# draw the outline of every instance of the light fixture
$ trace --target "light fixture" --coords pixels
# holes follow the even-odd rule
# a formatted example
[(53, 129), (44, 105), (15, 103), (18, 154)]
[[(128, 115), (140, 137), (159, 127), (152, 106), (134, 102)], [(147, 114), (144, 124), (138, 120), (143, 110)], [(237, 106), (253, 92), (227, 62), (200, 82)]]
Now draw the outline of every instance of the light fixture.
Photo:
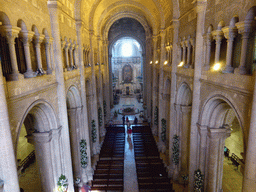
[(221, 64), (219, 63), (218, 63), (214, 64), (215, 65), (211, 68), (215, 71), (219, 71), (221, 68)]
[(152, 62), (154, 61), (150, 61), (150, 64), (154, 63)]
[(178, 66), (179, 67), (181, 67), (185, 64), (183, 63), (185, 62), (181, 61)]
[(167, 59), (164, 63), (164, 65), (167, 65), (168, 63)]
[(156, 59), (155, 64), (158, 64), (159, 61), (157, 60)]

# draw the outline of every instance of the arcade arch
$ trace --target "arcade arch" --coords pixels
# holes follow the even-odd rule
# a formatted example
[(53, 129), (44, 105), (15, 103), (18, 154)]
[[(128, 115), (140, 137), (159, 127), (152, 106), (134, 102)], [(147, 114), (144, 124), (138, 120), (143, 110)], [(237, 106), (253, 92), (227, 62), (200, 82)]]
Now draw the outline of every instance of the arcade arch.
[[(234, 153), (235, 155), (239, 157), (241, 166), (244, 167), (243, 159), (244, 149), (244, 140), (242, 128), (241, 123), (241, 118), (235, 108), (230, 101), (226, 98), (220, 95), (217, 95), (207, 100), (203, 107), (198, 126), (199, 128), (200, 139), (199, 150), (199, 167), (205, 175), (205, 185), (204, 187), (206, 191), (228, 191), (230, 182), (224, 182), (231, 174), (223, 171), (224, 159), (224, 146), (230, 148), (230, 153)], [(236, 177), (236, 182), (240, 184), (240, 190), (242, 190), (242, 186), (243, 176)], [(238, 136), (241, 140), (237, 140)], [(239, 154), (235, 154), (236, 153), (241, 153)]]
[(189, 153), (190, 135), (191, 117), (192, 97), (192, 92), (189, 86), (186, 82), (183, 82), (178, 89), (176, 102), (175, 106), (176, 114), (176, 132), (177, 134), (180, 138), (180, 151), (181, 151), (180, 155), (180, 159), (181, 163), (179, 165), (179, 178), (181, 178), (181, 175), (186, 175), (188, 174), (189, 166), (189, 162), (188, 164), (189, 158)]
[[(35, 149), (35, 156), (37, 164), (39, 171), (41, 182), (41, 192), (47, 192), (57, 188), (57, 182), (58, 178), (63, 172), (62, 167), (61, 148), (60, 143), (61, 127), (58, 127), (56, 117), (54, 112), (51, 106), (46, 102), (42, 100), (38, 100), (31, 105), (23, 117), (22, 122), (19, 128), (19, 133), (18, 133), (16, 150), (17, 158), (20, 158), (18, 150), (20, 150), (22, 146), (18, 146), (24, 144), (28, 146), (31, 144), (35, 146), (30, 146), (30, 150)], [(20, 141), (22, 136), (27, 138), (27, 144), (24, 140)], [(20, 162), (25, 165), (26, 162)], [(23, 160), (27, 162), (27, 159)], [(21, 182), (21, 187), (23, 186)], [(24, 185), (30, 187), (30, 186)]]

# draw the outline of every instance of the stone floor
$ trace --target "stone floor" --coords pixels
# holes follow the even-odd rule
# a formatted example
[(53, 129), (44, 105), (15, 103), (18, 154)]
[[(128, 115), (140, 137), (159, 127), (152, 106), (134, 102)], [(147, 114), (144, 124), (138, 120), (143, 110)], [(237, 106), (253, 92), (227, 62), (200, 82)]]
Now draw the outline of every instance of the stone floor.
[[(132, 137), (129, 140), (126, 134), (125, 152), (124, 169), (124, 192), (138, 192), (138, 185), (137, 181), (136, 168), (135, 164)], [(223, 192), (241, 192), (242, 187), (242, 183), (243, 177), (240, 171), (235, 168), (231, 161), (226, 158), (224, 159), (223, 182)], [(19, 180), (20, 185), (24, 190), (26, 192), (40, 192), (41, 187), (39, 174), (38, 169), (35, 162), (27, 168), (25, 172), (20, 175)], [(136, 109), (142, 109), (142, 104), (137, 102), (137, 99), (129, 97), (130, 98), (121, 98), (119, 104), (114, 106), (112, 110), (112, 115), (114, 114), (114, 110), (117, 110), (121, 108), (123, 104), (128, 104), (133, 103)], [(188, 190), (183, 185), (173, 182), (173, 189), (177, 192), (185, 192)], [(122, 123), (122, 116), (120, 113), (117, 118), (113, 118), (114, 122), (118, 123)], [(128, 115), (129, 120), (133, 122), (135, 115)], [(139, 114), (136, 114), (136, 116), (142, 123), (142, 119), (139, 118)]]

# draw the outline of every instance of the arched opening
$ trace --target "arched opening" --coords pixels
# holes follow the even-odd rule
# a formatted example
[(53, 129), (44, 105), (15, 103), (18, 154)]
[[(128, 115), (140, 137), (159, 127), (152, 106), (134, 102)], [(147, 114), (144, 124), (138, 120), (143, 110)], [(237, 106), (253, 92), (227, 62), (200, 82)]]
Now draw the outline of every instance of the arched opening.
[(143, 79), (143, 69), (142, 64), (143, 66), (142, 50), (141, 46), (139, 42), (133, 38), (129, 37), (123, 37), (115, 42), (112, 48), (112, 74), (113, 90), (114, 94), (125, 94), (127, 95), (135, 93), (142, 93)]
[(176, 133), (179, 137), (180, 143), (180, 153), (179, 174), (178, 179), (182, 181), (182, 175), (186, 175), (188, 174), (189, 166), (189, 162), (188, 164), (189, 158), (189, 153), (190, 135), (191, 117), (192, 97), (192, 92), (188, 84), (186, 83), (182, 83), (178, 90), (177, 95), (176, 103), (175, 107), (176, 111), (176, 129), (177, 127)]
[(80, 147), (81, 136), (82, 120), (82, 108), (80, 96), (79, 92), (76, 87), (73, 86), (68, 90), (67, 95), (67, 109), (68, 113), (69, 133), (70, 138), (71, 154), (72, 158), (73, 176), (76, 180), (76, 178), (80, 178), (81, 180), (82, 172), (81, 174)]
[[(203, 164), (201, 160), (205, 159), (205, 187), (206, 191), (221, 191), (225, 192), (230, 191), (242, 191), (243, 174), (244, 164), (244, 145), (243, 132), (241, 126), (241, 122), (237, 112), (231, 103), (225, 98), (221, 96), (218, 96), (207, 101), (203, 108), (201, 119), (200, 130), (201, 140), (200, 149), (200, 162)], [(231, 182), (235, 180), (235, 183)]]
[[(58, 128), (54, 112), (50, 105), (42, 101), (37, 101), (26, 111), (29, 111), (25, 114), (19, 129), (19, 133), (17, 139), (17, 147), (16, 154), (18, 163), (19, 161), (18, 167), (21, 172), (20, 174), (19, 181), (20, 187), (27, 191), (40, 191), (45, 192), (52, 191), (57, 188), (57, 181), (59, 177), (62, 173), (61, 161), (60, 140), (61, 128)], [(36, 163), (34, 162), (36, 159)]]

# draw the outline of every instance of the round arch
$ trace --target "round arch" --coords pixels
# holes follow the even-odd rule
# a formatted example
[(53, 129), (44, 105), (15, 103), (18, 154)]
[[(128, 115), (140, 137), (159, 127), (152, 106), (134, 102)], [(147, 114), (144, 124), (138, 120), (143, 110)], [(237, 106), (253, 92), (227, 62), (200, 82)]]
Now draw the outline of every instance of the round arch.
[[(236, 106), (232, 103), (235, 103), (230, 99), (220, 94), (214, 94), (216, 95), (211, 95), (205, 102), (203, 105), (199, 119), (199, 124), (205, 126), (210, 126), (214, 127), (218, 126), (222, 126), (221, 123), (223, 123), (224, 119), (219, 118), (220, 114), (217, 113), (221, 111), (223, 116), (223, 112), (228, 110), (229, 109), (233, 109), (241, 127), (243, 131), (243, 125), (240, 113)], [(214, 120), (218, 120), (216, 124), (214, 126)]]
[(76, 86), (72, 85), (72, 87), (71, 85), (67, 92), (67, 108), (70, 109), (78, 107), (81, 107), (82, 103), (81, 105), (81, 97), (79, 91)]
[(104, 26), (106, 26), (102, 32), (102, 36), (106, 39), (108, 39), (108, 35), (110, 27), (114, 24), (113, 23), (122, 18), (131, 18), (136, 20), (142, 25), (145, 30), (145, 34), (150, 34), (150, 29), (146, 20), (142, 17), (134, 13), (121, 12), (123, 13), (119, 13), (112, 17), (108, 20), (106, 22)]
[(21, 124), (19, 125), (17, 139), (15, 147), (15, 153), (17, 158), (18, 147), (19, 143), (19, 138), (23, 125), (25, 125), (26, 134), (27, 142), (34, 145), (36, 161), (38, 166), (40, 175), (42, 191), (50, 191), (57, 187), (57, 182), (55, 182), (62, 172), (61, 167), (61, 150), (60, 141), (61, 127), (58, 127), (56, 116), (53, 109), (50, 104), (43, 100), (37, 100), (30, 105), (22, 117)]
[(192, 105), (192, 92), (189, 86), (186, 82), (183, 82), (178, 89), (176, 100), (176, 104), (190, 106)]

